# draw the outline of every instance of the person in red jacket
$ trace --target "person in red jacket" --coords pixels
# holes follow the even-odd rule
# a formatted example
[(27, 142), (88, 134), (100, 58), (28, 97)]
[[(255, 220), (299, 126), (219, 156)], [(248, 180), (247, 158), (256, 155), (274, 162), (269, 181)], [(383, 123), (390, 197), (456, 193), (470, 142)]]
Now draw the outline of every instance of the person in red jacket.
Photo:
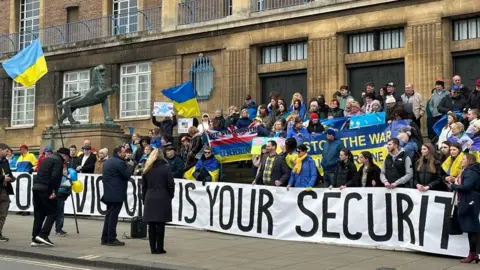
[(35, 172), (37, 172), (40, 165), (45, 158), (54, 153), (51, 147), (47, 146), (48, 147), (45, 147), (43, 152), (41, 156), (39, 158), (37, 162), (37, 164), (34, 169)]

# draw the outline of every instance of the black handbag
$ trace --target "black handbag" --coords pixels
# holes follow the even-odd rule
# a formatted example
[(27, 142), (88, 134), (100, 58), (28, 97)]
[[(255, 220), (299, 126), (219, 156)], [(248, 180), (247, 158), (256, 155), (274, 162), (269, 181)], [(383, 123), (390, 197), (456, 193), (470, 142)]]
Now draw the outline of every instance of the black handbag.
[(451, 205), (452, 209), (450, 214), (449, 216), (448, 229), (449, 235), (461, 235), (464, 233), (463, 232), (458, 221), (458, 207), (454, 205), (455, 199), (457, 195), (457, 193), (455, 190), (452, 200)]
[(137, 216), (131, 219), (131, 230), (130, 235), (131, 233), (131, 238), (146, 238), (147, 236), (147, 223), (144, 222), (142, 217), (141, 216)]

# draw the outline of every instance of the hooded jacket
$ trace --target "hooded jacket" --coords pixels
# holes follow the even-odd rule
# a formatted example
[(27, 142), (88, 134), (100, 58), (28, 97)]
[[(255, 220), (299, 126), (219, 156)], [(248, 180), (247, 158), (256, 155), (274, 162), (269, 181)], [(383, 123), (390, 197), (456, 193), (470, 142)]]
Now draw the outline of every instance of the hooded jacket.
[(294, 169), (291, 172), (290, 178), (288, 182), (288, 185), (292, 187), (314, 187), (316, 182), (317, 176), (317, 169), (315, 165), (315, 161), (309, 156), (307, 156), (302, 162), (301, 170), (299, 174), (295, 173)]

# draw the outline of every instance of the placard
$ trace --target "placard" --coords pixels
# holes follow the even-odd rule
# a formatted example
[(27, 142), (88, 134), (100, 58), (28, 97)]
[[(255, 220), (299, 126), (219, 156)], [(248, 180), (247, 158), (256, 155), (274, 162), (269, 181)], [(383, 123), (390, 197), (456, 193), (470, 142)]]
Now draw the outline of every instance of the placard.
[(165, 117), (168, 116), (172, 116), (172, 114), (174, 111), (174, 107), (173, 103), (167, 102), (154, 102), (153, 113), (154, 116), (161, 116)]

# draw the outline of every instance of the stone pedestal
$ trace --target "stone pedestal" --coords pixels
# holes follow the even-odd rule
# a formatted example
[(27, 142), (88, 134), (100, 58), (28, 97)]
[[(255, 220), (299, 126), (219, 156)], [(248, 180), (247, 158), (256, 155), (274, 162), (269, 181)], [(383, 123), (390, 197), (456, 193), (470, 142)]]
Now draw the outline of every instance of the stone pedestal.
[(113, 153), (113, 149), (117, 146), (129, 141), (131, 137), (130, 135), (124, 133), (124, 130), (119, 125), (98, 123), (99, 124), (84, 124), (63, 126), (60, 128), (57, 126), (48, 127), (42, 134), (41, 146), (41, 150), (46, 146), (51, 146), (56, 150), (62, 146), (62, 136), (63, 138), (64, 145), (67, 149), (71, 145), (76, 145), (78, 150), (80, 151), (84, 141), (87, 139), (91, 141), (92, 145), (97, 151), (102, 148), (108, 148), (110, 157)]

